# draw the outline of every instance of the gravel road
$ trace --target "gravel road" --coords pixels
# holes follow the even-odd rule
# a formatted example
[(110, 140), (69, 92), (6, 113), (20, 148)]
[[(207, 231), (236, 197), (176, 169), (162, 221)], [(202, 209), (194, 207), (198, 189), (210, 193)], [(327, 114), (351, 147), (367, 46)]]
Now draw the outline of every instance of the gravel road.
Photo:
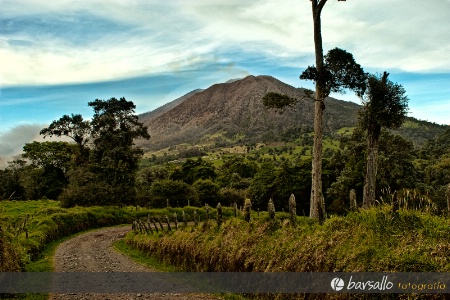
[[(54, 262), (55, 272), (146, 272), (155, 271), (136, 263), (113, 249), (112, 244), (116, 241), (124, 237), (126, 233), (131, 230), (131, 226), (115, 227), (105, 228), (83, 234), (68, 240), (59, 245), (55, 253)], [(223, 298), (214, 295), (204, 294), (96, 294), (93, 293), (89, 294), (51, 294), (50, 299), (140, 299), (192, 299), (215, 300)]]

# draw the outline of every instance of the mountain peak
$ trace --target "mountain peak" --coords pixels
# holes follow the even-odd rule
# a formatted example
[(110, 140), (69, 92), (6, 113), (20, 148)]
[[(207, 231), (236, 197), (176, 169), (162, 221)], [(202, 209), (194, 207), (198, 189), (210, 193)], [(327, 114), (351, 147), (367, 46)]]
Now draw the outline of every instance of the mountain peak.
[[(148, 127), (151, 138), (144, 146), (151, 148), (163, 148), (171, 145), (185, 143), (195, 143), (206, 137), (220, 133), (231, 137), (237, 134), (244, 135), (246, 139), (255, 142), (278, 137), (288, 130), (304, 130), (313, 128), (313, 102), (308, 99), (304, 99), (302, 90), (286, 84), (271, 76), (263, 75), (255, 76), (251, 75), (244, 78), (226, 83), (212, 85), (208, 89), (192, 94), (163, 113), (154, 115), (150, 118), (144, 118), (140, 120)], [(340, 128), (346, 126), (354, 126), (358, 105), (328, 98), (324, 124), (326, 129)], [(294, 108), (288, 109), (282, 114), (265, 108), (262, 102), (262, 97), (269, 92), (276, 92), (300, 99)]]

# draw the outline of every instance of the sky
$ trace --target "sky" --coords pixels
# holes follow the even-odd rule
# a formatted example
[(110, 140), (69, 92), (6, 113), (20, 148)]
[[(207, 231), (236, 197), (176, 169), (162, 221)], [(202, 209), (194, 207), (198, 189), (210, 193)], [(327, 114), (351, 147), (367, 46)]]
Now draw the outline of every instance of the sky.
[[(65, 114), (80, 114), (89, 119), (93, 114), (87, 103), (96, 99), (124, 98), (135, 102), (137, 114), (150, 111), (197, 88), (207, 88), (213, 84), (250, 75), (271, 75), (293, 86), (313, 88), (313, 83), (299, 80), (299, 76), (306, 67), (314, 64), (314, 51), (311, 2), (307, 0), (192, 0), (188, 1), (120, 0), (0, 0), (0, 158), (18, 154), (25, 143), (39, 139), (39, 130)], [(388, 71), (392, 81), (403, 85), (409, 98), (409, 116), (441, 124), (449, 124), (450, 100), (450, 0), (350, 0), (343, 2), (329, 0), (322, 11), (322, 31), (324, 52), (336, 47), (348, 50), (365, 71), (376, 74)], [(350, 93), (331, 95), (336, 98), (360, 103), (359, 99)]]

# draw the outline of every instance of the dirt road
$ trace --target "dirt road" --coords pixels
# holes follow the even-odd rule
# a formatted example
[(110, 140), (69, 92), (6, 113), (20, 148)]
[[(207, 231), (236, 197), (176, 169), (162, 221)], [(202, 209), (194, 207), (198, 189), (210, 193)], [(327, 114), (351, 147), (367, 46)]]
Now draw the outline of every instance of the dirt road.
[[(126, 226), (120, 227), (113, 227), (101, 229), (80, 235), (64, 242), (56, 249), (54, 260), (55, 272), (144, 272), (155, 271), (136, 263), (113, 249), (112, 244), (116, 241), (124, 237), (126, 233), (130, 231), (132, 227)], [(50, 296), (50, 299), (140, 299), (201, 299), (205, 300), (214, 299), (223, 299), (217, 296), (205, 294), (92, 294), (54, 294)]]

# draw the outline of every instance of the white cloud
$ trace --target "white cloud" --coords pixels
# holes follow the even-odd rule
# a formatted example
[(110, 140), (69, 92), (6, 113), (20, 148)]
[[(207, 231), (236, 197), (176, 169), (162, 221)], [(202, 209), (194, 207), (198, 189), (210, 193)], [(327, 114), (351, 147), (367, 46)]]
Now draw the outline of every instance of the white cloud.
[[(54, 35), (50, 32), (40, 32), (38, 40), (32, 33), (18, 31), (9, 35), (0, 36), (0, 83), (4, 85), (46, 84), (99, 81), (182, 70), (196, 63), (221, 60), (233, 62), (234, 57), (227, 56), (227, 51), (256, 54), (279, 59), (281, 64), (300, 66), (312, 64), (313, 47), (311, 10), (309, 1), (286, 0), (282, 2), (273, 0), (241, 1), (196, 0), (192, 1), (145, 1), (141, 0), (47, 1), (25, 0), (15, 1), (3, 0), (0, 19), (27, 16), (54, 17), (60, 15), (76, 18), (81, 14), (87, 14), (127, 28), (96, 33), (102, 37), (84, 43), (82, 39), (77, 43), (68, 36)], [(323, 11), (324, 51), (337, 46), (352, 52), (359, 63), (365, 67), (422, 72), (450, 72), (450, 62), (447, 58), (450, 47), (450, 34), (448, 30), (450, 7), (448, 2), (423, 1), (412, 4), (408, 0), (388, 1), (351, 0), (345, 2), (329, 1)], [(88, 30), (81, 28), (87, 36), (93, 37)], [(93, 26), (92, 30), (104, 30)]]

